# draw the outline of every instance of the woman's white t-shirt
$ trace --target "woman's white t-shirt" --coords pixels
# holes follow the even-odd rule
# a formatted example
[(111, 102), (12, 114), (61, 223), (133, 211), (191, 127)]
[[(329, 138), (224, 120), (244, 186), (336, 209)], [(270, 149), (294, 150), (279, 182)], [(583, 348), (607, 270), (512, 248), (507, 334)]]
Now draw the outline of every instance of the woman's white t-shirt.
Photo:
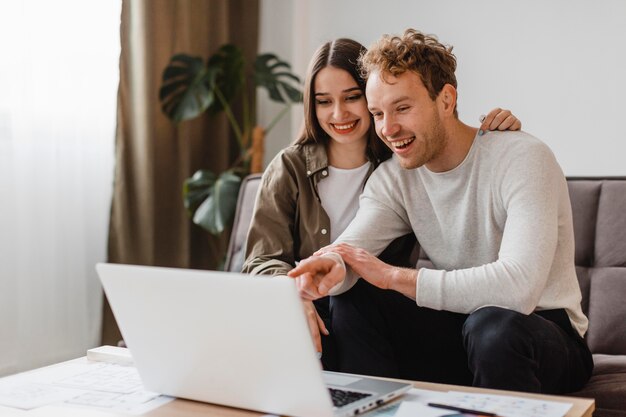
[(328, 178), (318, 182), (318, 191), (321, 201), (322, 206), (329, 217), (330, 221), (330, 241), (332, 242), (344, 231), (356, 214), (359, 206), (359, 197), (363, 189), (370, 166), (370, 161), (359, 167), (351, 169), (342, 169), (328, 166)]

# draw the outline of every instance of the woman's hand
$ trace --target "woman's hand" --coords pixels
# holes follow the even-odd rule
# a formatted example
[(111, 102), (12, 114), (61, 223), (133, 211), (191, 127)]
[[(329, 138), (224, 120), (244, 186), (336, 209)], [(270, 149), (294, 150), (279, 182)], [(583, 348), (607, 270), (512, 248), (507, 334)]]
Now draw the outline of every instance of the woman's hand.
[(322, 352), (321, 334), (330, 335), (323, 321), (319, 315), (312, 301), (303, 300), (303, 305), (311, 336), (313, 340), (316, 350), (320, 355)]
[(481, 116), (480, 120), (481, 122), (480, 130), (484, 132), (488, 130), (501, 130), (499, 131), (509, 130), (513, 131), (520, 130), (522, 125), (521, 121), (508, 110), (504, 110), (499, 108), (495, 108), (486, 115)]

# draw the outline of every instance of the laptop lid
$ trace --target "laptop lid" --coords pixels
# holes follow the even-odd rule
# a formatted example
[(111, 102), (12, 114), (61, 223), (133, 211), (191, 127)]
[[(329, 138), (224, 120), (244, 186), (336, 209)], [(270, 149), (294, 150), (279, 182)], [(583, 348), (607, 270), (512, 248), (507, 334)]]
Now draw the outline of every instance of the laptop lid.
[(351, 380), (341, 374), (334, 381), (343, 381), (340, 386), (346, 389), (368, 388), (373, 395), (357, 404), (337, 410), (333, 408), (309, 332), (301, 303), (293, 280), (288, 278), (269, 278), (235, 273), (114, 264), (98, 264), (96, 268), (114, 314), (146, 389), (178, 397), (271, 413), (305, 417), (314, 416), (352, 415), (356, 409), (364, 410), (379, 400), (389, 399), (408, 389), (409, 385), (386, 387), (372, 387), (374, 379), (355, 377)]

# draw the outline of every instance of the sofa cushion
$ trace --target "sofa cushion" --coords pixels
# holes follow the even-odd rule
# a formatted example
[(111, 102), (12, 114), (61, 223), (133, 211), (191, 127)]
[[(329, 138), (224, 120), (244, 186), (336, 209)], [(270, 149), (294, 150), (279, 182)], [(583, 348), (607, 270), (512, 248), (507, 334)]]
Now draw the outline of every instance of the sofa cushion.
[(575, 240), (575, 264), (579, 266), (591, 266), (593, 263), (596, 229), (598, 205), (602, 183), (599, 181), (584, 181), (568, 181), (568, 186), (572, 208)]
[[(606, 266), (611, 267), (626, 267), (626, 241), (625, 237), (626, 225), (626, 181), (605, 181), (602, 186), (598, 208), (598, 217), (596, 229), (595, 262), (596, 267)], [(579, 243), (578, 238), (575, 243)]]
[(573, 395), (579, 397), (594, 398), (596, 401), (596, 410), (593, 417), (626, 417), (626, 355), (614, 355), (594, 354), (594, 370), (591, 378), (583, 389)]
[(589, 300), (589, 328), (587, 336), (587, 340), (589, 347), (593, 353), (614, 354), (626, 355), (626, 302), (624, 302), (624, 294), (626, 294), (626, 268), (612, 267), (591, 269)]
[(591, 283), (590, 280), (590, 268), (584, 267), (576, 266), (576, 272), (582, 296), (581, 305), (584, 314), (588, 317), (589, 315), (589, 296)]

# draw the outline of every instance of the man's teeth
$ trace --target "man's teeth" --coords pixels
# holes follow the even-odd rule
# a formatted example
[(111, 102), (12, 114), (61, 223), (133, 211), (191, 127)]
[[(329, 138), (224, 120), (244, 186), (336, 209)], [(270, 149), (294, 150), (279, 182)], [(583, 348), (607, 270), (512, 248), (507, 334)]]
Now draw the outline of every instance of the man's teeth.
[(400, 148), (404, 147), (416, 139), (413, 137), (401, 141), (393, 142), (392, 144), (394, 148)]
[(357, 122), (355, 121), (350, 123), (344, 124), (334, 124), (335, 129), (340, 130), (346, 130), (351, 128), (355, 126)]

